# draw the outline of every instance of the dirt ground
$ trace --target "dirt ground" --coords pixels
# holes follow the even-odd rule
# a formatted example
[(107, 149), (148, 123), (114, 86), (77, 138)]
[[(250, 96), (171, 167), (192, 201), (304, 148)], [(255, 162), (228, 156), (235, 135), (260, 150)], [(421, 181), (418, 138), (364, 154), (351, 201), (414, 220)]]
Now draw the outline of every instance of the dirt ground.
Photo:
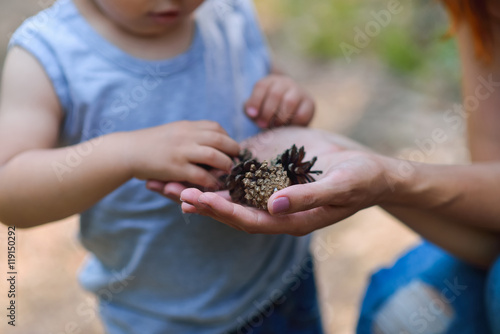
[[(461, 131), (449, 129), (442, 115), (452, 106), (452, 102), (421, 94), (409, 89), (375, 61), (361, 60), (349, 65), (342, 60), (319, 64), (283, 55), (282, 66), (305, 86), (317, 100), (318, 112), (312, 126), (345, 134), (380, 152), (399, 157), (405, 157), (436, 163), (464, 162), (468, 157)], [(5, 311), (8, 287), (4, 278), (0, 280), (0, 316), (0, 333), (47, 334), (74, 333), (98, 334), (104, 333), (95, 312), (88, 312), (80, 317), (78, 309), (93, 310), (94, 298), (81, 290), (76, 281), (77, 271), (86, 254), (76, 239), (78, 224), (75, 216), (64, 221), (24, 231), (17, 231), (17, 320), (15, 329), (6, 325)], [(344, 221), (315, 233), (313, 247), (320, 246), (329, 251), (316, 261), (324, 324), (328, 334), (353, 334), (361, 299), (370, 274), (379, 267), (390, 265), (404, 251), (418, 242), (418, 237), (379, 208), (370, 208)], [(0, 0), (0, 51), (3, 55), (9, 35), (23, 18), (39, 10), (43, 3), (32, 0), (15, 2)], [(6, 247), (7, 230), (3, 225), (0, 229), (0, 259), (1, 277), (5, 277), (7, 271)], [(447, 133), (447, 141), (430, 148), (421, 145), (439, 127)]]

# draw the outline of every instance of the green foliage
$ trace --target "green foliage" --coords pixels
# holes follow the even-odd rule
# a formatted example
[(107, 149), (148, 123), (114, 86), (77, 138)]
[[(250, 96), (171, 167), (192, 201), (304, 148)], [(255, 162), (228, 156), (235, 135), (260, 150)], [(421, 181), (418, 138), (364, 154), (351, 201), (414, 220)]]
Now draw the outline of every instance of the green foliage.
[(408, 37), (408, 33), (400, 29), (390, 29), (377, 41), (374, 52), (378, 55), (380, 59), (384, 61), (394, 69), (401, 72), (412, 72), (418, 70), (422, 65), (425, 58), (422, 49), (418, 47), (416, 43)]
[(351, 40), (353, 33), (352, 27), (359, 18), (363, 8), (362, 1), (357, 0), (341, 1), (299, 0), (278, 0), (282, 11), (289, 19), (286, 29), (290, 39), (297, 38), (297, 43), (301, 45), (300, 48), (308, 54), (314, 57), (326, 59), (343, 56), (339, 45), (342, 41)]
[(281, 33), (292, 48), (312, 58), (323, 59), (346, 58), (340, 45), (350, 45), (358, 50), (349, 57), (375, 57), (400, 74), (419, 76), (434, 71), (452, 71), (443, 75), (456, 75), (457, 57), (453, 41), (445, 41), (441, 38), (447, 30), (448, 22), (444, 11), (437, 1), (423, 0), (416, 2), (408, 2), (401, 0), (402, 11), (391, 16), (389, 24), (385, 26), (380, 26), (380, 32), (372, 35), (368, 44), (361, 47), (355, 43), (356, 29), (366, 32), (367, 25), (375, 23), (374, 13), (387, 10), (391, 0), (257, 0), (262, 6), (272, 4), (284, 21)]

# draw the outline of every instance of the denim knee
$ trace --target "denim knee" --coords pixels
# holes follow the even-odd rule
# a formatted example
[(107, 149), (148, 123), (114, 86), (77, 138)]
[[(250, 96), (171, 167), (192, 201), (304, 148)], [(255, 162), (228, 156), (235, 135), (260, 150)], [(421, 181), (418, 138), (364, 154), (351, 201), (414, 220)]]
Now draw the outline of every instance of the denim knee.
[(434, 245), (427, 243), (423, 243), (400, 258), (393, 267), (381, 270), (373, 275), (364, 298), (357, 329), (357, 334), (378, 333), (472, 333), (490, 333), (486, 315), (484, 296), (486, 282), (486, 272), (470, 266), (448, 254)]

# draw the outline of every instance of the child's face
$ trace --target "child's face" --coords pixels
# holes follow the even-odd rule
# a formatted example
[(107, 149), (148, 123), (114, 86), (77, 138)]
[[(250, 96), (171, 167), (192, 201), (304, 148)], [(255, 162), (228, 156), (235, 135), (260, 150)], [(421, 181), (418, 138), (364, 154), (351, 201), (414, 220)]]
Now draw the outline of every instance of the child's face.
[(191, 15), (205, 0), (92, 0), (108, 18), (124, 29), (132, 33), (142, 35), (155, 35), (167, 32), (173, 28), (191, 17)]

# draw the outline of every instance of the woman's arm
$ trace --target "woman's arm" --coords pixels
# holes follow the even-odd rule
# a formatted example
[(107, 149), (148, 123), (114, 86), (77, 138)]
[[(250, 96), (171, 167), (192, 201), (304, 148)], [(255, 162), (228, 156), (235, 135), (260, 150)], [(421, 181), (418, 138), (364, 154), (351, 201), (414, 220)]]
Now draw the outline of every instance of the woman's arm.
[[(467, 124), (470, 153), (473, 162), (491, 162), (466, 166), (443, 166), (439, 167), (424, 165), (417, 169), (414, 182), (408, 182), (407, 188), (412, 189), (410, 197), (405, 199), (408, 203), (432, 208), (418, 210), (396, 206), (385, 206), (385, 209), (430, 240), (460, 257), (485, 266), (498, 256), (500, 245), (500, 213), (498, 209), (498, 199), (500, 195), (500, 28), (498, 22), (500, 7), (497, 2), (490, 2), (490, 14), (495, 18), (491, 24), (493, 51), (491, 63), (484, 63), (476, 57), (471, 30), (466, 23), (460, 24), (457, 35), (463, 78), (463, 99), (464, 113), (455, 115), (463, 124)], [(452, 240), (458, 238), (458, 243)]]
[[(274, 194), (268, 202), (269, 213), (229, 202), (226, 194), (203, 193), (196, 189), (185, 190), (181, 195), (184, 212), (205, 214), (233, 227), (251, 233), (259, 233), (303, 235), (342, 220), (363, 209), (376, 205), (380, 205), (424, 237), (467, 261), (482, 266), (488, 266), (500, 252), (499, 229), (500, 206), (495, 201), (500, 195), (500, 164), (495, 163), (469, 166), (446, 166), (412, 163), (378, 155), (343, 137), (317, 130), (289, 128), (272, 131), (271, 135), (262, 134), (249, 141), (247, 145), (265, 153), (261, 155), (260, 159), (272, 156), (283, 149), (285, 143), (295, 142), (299, 145), (305, 145), (309, 157), (318, 155), (317, 168), (325, 173), (314, 183), (289, 187)], [(408, 170), (409, 165), (414, 171), (409, 174), (402, 172)]]
[[(500, 207), (497, 202), (500, 195), (500, 163), (491, 163), (466, 166), (440, 166), (425, 164), (416, 165), (414, 175), (408, 178), (402, 177), (391, 178), (393, 190), (379, 204), (387, 211), (425, 238), (465, 260), (483, 267), (488, 266), (500, 254)], [(392, 173), (397, 170), (396, 166), (402, 162), (393, 159)]]

